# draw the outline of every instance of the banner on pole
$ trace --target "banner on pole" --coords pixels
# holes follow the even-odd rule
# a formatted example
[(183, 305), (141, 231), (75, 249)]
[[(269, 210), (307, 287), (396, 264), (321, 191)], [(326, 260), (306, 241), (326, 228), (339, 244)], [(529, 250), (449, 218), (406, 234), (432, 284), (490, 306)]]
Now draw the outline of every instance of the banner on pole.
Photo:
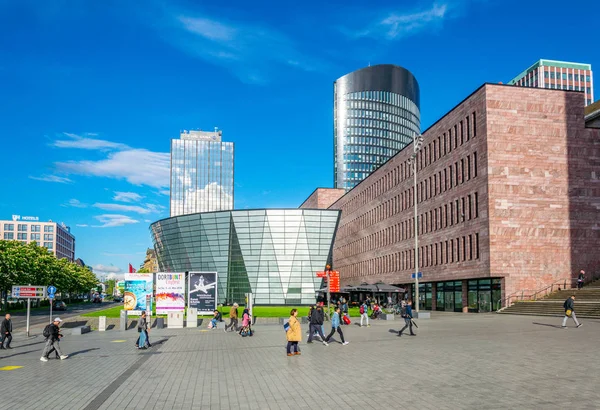
[(189, 272), (188, 289), (188, 308), (196, 308), (198, 313), (203, 315), (212, 314), (216, 308), (217, 302), (217, 272)]
[(182, 273), (157, 273), (156, 294), (156, 314), (167, 314), (174, 311), (185, 311), (185, 275)]
[(141, 315), (142, 312), (147, 310), (152, 311), (151, 300), (153, 292), (153, 274), (135, 273), (125, 273), (125, 280), (124, 303), (124, 309), (131, 315)]

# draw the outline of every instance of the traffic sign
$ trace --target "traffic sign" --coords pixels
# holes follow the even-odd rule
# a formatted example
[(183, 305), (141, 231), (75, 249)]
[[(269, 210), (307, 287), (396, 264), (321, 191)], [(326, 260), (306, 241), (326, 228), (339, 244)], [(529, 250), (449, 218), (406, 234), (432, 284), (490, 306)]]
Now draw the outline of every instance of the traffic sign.
[(55, 286), (49, 286), (48, 285), (47, 290), (48, 295), (55, 294), (57, 289), (56, 288)]
[[(418, 279), (422, 279), (423, 275), (422, 272), (418, 272)], [(414, 279), (415, 279), (415, 273), (412, 273), (411, 278)]]
[(37, 299), (46, 297), (46, 286), (12, 286), (12, 291), (11, 293), (13, 298), (33, 298)]
[(55, 295), (52, 293), (48, 293), (47, 297), (51, 300), (54, 299)]

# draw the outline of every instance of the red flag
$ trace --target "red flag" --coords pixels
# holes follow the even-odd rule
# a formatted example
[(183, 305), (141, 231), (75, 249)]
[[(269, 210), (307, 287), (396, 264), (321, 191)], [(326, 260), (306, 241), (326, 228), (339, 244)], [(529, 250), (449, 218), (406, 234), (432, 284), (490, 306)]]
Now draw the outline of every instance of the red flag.
[(129, 262), (129, 273), (136, 273), (136, 269), (134, 269), (132, 265)]

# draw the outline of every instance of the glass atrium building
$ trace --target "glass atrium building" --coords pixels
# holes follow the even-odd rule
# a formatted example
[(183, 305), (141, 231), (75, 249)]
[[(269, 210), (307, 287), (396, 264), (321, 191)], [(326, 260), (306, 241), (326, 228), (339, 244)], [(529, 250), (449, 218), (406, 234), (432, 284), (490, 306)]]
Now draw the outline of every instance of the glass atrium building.
[(230, 142), (221, 142), (222, 132), (184, 131), (179, 138), (171, 140), (171, 173), (170, 196), (170, 215), (174, 216), (205, 212), (233, 209), (234, 201), (234, 144)]
[(317, 291), (323, 279), (316, 277), (316, 271), (322, 271), (331, 259), (332, 247), (340, 215), (339, 210), (285, 209), (238, 210), (192, 214), (168, 218), (155, 222), (150, 227), (161, 272), (214, 271), (218, 273), (218, 303), (244, 302), (245, 293), (253, 292), (256, 304), (269, 305), (303, 305), (315, 303)]
[(394, 65), (378, 65), (367, 67), (345, 75), (334, 82), (334, 187), (350, 190), (412, 141), (413, 136), (420, 133), (420, 94), (418, 82), (409, 70)]

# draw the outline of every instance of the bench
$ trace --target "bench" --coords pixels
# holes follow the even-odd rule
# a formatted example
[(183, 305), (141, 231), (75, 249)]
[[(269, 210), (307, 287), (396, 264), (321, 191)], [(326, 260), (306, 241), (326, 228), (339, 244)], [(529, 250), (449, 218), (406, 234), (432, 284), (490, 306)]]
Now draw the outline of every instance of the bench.
[(87, 333), (89, 333), (91, 330), (91, 326), (87, 325), (83, 325), (85, 326), (79, 326), (72, 329), (72, 335), (81, 335)]

